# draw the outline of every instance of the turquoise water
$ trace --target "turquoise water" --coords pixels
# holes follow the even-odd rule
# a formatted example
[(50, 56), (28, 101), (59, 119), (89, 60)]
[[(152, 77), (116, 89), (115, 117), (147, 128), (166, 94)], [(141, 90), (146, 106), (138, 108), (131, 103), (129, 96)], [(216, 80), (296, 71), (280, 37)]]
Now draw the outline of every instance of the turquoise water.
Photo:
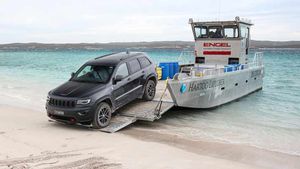
[[(45, 50), (43, 51), (4, 51), (0, 52), (0, 76), (5, 77), (16, 79), (33, 81), (39, 83), (48, 83), (57, 85), (65, 81), (70, 77), (70, 73), (75, 71), (85, 62), (98, 56), (117, 51), (95, 50), (68, 50), (50, 51)], [(151, 50), (147, 53), (152, 57), (153, 61), (157, 63), (162, 61), (177, 60), (178, 56), (181, 52), (178, 50)]]
[[(211, 110), (177, 109), (170, 111), (160, 120), (156, 123), (162, 126), (159, 132), (171, 132), (192, 139), (198, 140), (217, 141), (238, 144), (243, 144), (250, 145), (270, 150), (300, 155), (300, 144), (299, 140), (300, 136), (300, 49), (293, 50), (283, 49), (270, 50), (264, 49), (264, 61), (266, 69), (266, 74), (264, 81), (263, 90), (252, 94), (239, 100), (219, 107)], [(43, 110), (46, 95), (48, 91), (65, 81), (70, 77), (70, 73), (73, 72), (86, 61), (95, 57), (112, 52), (104, 50), (38, 50), (34, 51), (0, 51), (0, 98), (3, 104), (14, 104), (16, 103), (38, 107), (39, 110)], [(151, 58), (156, 62), (177, 60), (181, 50), (169, 50), (147, 49), (146, 51)], [(188, 62), (188, 58), (182, 62)]]

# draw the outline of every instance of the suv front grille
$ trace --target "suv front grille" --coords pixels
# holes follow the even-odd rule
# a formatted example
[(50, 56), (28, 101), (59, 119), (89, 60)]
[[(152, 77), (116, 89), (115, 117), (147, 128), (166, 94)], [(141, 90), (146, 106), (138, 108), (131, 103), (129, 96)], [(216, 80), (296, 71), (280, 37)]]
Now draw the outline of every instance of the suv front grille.
[(69, 108), (75, 107), (76, 103), (76, 101), (64, 100), (62, 100), (50, 98), (49, 103), (51, 105), (59, 107), (71, 107)]

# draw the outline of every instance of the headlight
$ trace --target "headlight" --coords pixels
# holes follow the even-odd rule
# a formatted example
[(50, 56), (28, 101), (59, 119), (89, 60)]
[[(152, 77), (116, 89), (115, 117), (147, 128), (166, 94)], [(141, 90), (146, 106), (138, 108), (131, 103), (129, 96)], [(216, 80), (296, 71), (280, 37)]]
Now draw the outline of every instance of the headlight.
[(91, 99), (84, 99), (82, 100), (77, 100), (77, 104), (80, 105), (85, 105), (90, 103)]

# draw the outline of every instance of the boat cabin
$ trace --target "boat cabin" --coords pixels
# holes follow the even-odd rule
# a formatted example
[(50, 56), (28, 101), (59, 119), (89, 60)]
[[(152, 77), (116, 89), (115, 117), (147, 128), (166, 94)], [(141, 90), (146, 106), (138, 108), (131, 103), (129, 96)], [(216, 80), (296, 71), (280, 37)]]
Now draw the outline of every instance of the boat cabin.
[(242, 20), (237, 16), (234, 21), (224, 21), (202, 22), (194, 22), (193, 19), (188, 20), (191, 25), (195, 41), (195, 64), (217, 65), (240, 64), (247, 64), (250, 41), (250, 28), (253, 24), (252, 25), (250, 21)]

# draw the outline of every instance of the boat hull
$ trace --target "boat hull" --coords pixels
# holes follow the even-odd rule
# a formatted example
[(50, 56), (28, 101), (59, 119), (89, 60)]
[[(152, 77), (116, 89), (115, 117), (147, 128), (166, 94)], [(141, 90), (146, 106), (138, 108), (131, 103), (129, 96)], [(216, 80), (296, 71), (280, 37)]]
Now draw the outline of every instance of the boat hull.
[(175, 104), (180, 107), (197, 108), (210, 108), (218, 106), (229, 102), (244, 96), (258, 90), (262, 89), (264, 73), (264, 68), (265, 67), (261, 66), (237, 71), (224, 73), (219, 75), (203, 77), (201, 78), (190, 78), (183, 80), (172, 80), (168, 81), (168, 89)]

